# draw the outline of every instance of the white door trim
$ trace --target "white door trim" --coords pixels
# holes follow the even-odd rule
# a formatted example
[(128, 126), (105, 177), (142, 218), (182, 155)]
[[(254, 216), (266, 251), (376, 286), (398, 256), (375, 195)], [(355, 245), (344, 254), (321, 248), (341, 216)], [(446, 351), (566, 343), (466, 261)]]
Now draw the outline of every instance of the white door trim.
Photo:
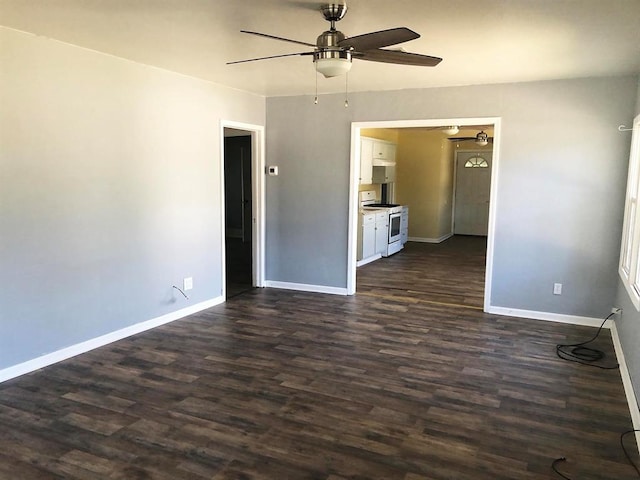
[(220, 120), (220, 194), (221, 240), (222, 250), (221, 254), (222, 276), (222, 296), (226, 299), (226, 276), (225, 243), (226, 227), (225, 223), (224, 146), (224, 128), (230, 128), (247, 131), (252, 136), (252, 205), (253, 209), (252, 240), (252, 254), (253, 258), (252, 277), (253, 286), (260, 287), (265, 287), (265, 174), (265, 127), (261, 125), (256, 125), (226, 120)]
[(493, 124), (494, 130), (493, 159), (491, 174), (491, 185), (485, 280), (484, 311), (488, 311), (491, 307), (490, 303), (493, 271), (494, 245), (496, 222), (499, 162), (500, 158), (501, 123), (501, 117), (479, 117), (477, 118), (457, 118), (387, 121), (359, 122), (352, 122), (351, 129), (351, 146), (349, 204), (347, 282), (347, 294), (351, 295), (355, 294), (356, 286), (356, 270), (358, 198), (358, 183), (360, 175), (360, 164), (358, 160), (360, 156), (360, 133), (362, 128), (399, 128), (436, 127), (450, 125), (467, 126)]

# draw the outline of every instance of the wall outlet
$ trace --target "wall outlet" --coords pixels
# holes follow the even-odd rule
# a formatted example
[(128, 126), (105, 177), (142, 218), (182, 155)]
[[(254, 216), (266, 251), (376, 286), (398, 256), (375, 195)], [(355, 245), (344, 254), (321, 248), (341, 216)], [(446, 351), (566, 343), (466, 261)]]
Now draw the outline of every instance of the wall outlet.
[(186, 291), (193, 289), (193, 279), (192, 277), (188, 277), (183, 279), (183, 290)]
[(614, 314), (622, 314), (623, 310), (620, 308), (616, 307), (612, 307), (611, 309), (611, 313)]
[(562, 293), (562, 284), (560, 283), (554, 283), (553, 288), (553, 294), (556, 295), (561, 295)]

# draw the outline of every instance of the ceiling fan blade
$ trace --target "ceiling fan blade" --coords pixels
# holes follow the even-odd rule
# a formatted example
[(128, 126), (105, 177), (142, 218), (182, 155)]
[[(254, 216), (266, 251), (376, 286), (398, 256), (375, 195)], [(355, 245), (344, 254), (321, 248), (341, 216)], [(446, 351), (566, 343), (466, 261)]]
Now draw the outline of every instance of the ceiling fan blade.
[(294, 53), (277, 55), (262, 57), (255, 58), (237, 61), (227, 62), (227, 65), (243, 63), (269, 59), (284, 57), (292, 56), (296, 56), (313, 55), (313, 52), (300, 52), (298, 53)]
[(315, 44), (294, 40), (276, 36), (271, 35), (257, 32), (242, 30), (240, 32), (245, 33), (253, 35), (260, 36), (272, 39), (303, 45), (315, 48), (316, 46)]
[(374, 50), (369, 50), (360, 54), (354, 54), (353, 58), (370, 61), (396, 64), (432, 67), (438, 65), (442, 60), (442, 58), (414, 53), (392, 50), (376, 49)]
[(369, 33), (347, 38), (337, 44), (341, 47), (348, 48), (358, 52), (365, 52), (383, 47), (394, 45), (419, 38), (419, 34), (405, 27), (399, 27), (391, 29)]
[[(447, 140), (454, 141), (474, 141), (478, 139), (475, 137), (448, 137)], [(488, 142), (493, 142), (493, 137), (488, 137)]]

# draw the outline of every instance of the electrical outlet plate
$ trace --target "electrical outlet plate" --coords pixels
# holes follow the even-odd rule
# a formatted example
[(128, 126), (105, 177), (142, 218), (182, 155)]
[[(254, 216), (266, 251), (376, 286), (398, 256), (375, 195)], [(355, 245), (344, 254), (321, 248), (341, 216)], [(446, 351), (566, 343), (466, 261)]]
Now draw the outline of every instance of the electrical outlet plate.
[(562, 284), (560, 283), (554, 283), (553, 290), (553, 294), (556, 295), (561, 295), (562, 293)]
[(183, 279), (183, 290), (186, 291), (193, 289), (193, 279), (192, 277), (188, 277)]

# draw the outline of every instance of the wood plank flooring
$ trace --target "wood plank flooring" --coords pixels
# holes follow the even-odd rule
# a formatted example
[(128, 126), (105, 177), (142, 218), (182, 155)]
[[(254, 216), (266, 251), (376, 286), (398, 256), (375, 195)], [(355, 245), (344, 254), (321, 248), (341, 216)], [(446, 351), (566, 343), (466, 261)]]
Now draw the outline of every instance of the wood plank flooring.
[(441, 304), (473, 307), (483, 309), (485, 271), (487, 243), (486, 237), (472, 236), (455, 236), (440, 244), (408, 242), (400, 253), (362, 266), (357, 270), (357, 293), (376, 296), (392, 296), (410, 301), (417, 299)]
[[(620, 450), (619, 435), (632, 426), (619, 371), (597, 369), (562, 361), (555, 356), (554, 344), (590, 338), (593, 328), (489, 315), (477, 309), (477, 294), (469, 287), (483, 282), (454, 264), (447, 270), (445, 258), (454, 263), (461, 256), (441, 253), (456, 246), (452, 243), (430, 251), (417, 245), (358, 272), (362, 293), (347, 297), (256, 288), (214, 308), (24, 376), (0, 385), (0, 479), (184, 479), (445, 480), (554, 479), (551, 462), (562, 455), (568, 458), (561, 471), (575, 480), (638, 478)], [(432, 282), (417, 264), (432, 262), (441, 282)], [(613, 362), (613, 348), (607, 331), (597, 344)], [(390, 268), (394, 275), (381, 284), (373, 270)], [(420, 283), (432, 285), (431, 293), (421, 293)], [(466, 277), (456, 291), (457, 277)], [(635, 451), (632, 437), (626, 444)]]

